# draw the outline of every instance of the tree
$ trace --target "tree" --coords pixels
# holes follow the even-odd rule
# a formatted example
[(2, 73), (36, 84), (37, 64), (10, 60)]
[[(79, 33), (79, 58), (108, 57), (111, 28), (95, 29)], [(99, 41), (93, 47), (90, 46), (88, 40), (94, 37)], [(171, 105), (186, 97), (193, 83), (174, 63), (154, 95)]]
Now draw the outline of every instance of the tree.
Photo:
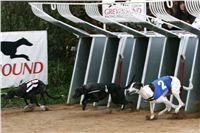
[[(74, 61), (74, 55), (76, 54), (71, 53), (70, 47), (77, 45), (77, 38), (71, 33), (67, 31), (49, 23), (34, 15), (28, 2), (16, 1), (2, 1), (1, 4), (1, 31), (3, 32), (14, 31), (22, 31), (43, 30), (47, 30), (48, 34), (48, 74), (49, 86), (53, 92), (55, 89), (53, 88), (60, 88), (62, 91), (66, 91), (66, 87), (69, 86), (69, 85), (71, 78), (72, 69)], [(50, 8), (44, 6), (44, 9), (53, 16), (59, 19), (64, 19), (55, 11), (50, 10)]]

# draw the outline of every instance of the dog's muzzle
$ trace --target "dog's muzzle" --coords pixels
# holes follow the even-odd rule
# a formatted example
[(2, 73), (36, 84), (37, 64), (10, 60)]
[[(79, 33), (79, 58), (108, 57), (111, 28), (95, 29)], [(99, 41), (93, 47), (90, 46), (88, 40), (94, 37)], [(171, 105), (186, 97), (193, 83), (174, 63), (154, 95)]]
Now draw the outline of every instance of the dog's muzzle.
[(127, 94), (130, 95), (132, 95), (136, 93), (136, 90), (130, 91), (131, 90), (127, 90)]

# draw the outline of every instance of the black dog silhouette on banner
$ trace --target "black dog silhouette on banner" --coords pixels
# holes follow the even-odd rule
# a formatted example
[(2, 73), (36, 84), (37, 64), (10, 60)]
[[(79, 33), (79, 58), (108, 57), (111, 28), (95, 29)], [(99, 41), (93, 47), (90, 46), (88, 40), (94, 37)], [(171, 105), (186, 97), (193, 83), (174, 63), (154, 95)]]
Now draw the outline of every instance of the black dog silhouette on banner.
[(18, 55), (16, 54), (17, 50), (18, 47), (22, 45), (30, 46), (34, 45), (27, 40), (28, 39), (22, 38), (18, 40), (13, 42), (9, 41), (2, 41), (1, 44), (1, 50), (4, 55), (10, 56), (11, 59), (16, 58), (23, 58), (27, 60), (28, 61), (30, 60), (28, 56), (24, 54), (18, 54)]

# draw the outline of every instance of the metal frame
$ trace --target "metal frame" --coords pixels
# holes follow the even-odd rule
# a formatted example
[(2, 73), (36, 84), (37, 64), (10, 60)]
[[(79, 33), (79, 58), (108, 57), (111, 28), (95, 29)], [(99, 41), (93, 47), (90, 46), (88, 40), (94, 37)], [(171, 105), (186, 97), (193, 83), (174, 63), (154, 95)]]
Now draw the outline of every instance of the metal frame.
[(109, 37), (117, 37), (117, 35), (111, 32), (104, 29), (98, 27), (94, 25), (79, 18), (73, 15), (70, 10), (69, 5), (70, 4), (55, 4), (57, 5), (57, 9), (60, 15), (64, 17), (66, 19), (77, 24), (81, 24), (79, 25), (82, 26), (93, 31), (94, 32), (98, 33), (103, 34)]
[(147, 36), (143, 33), (133, 29), (129, 27), (117, 22), (104, 17), (104, 16), (101, 15), (98, 8), (98, 4), (95, 5), (95, 4), (91, 5), (85, 5), (85, 8), (87, 15), (96, 20), (105, 24), (110, 24), (114, 27), (118, 28), (122, 28), (120, 29), (124, 32), (128, 32), (126, 33), (132, 34), (136, 37), (145, 37)]
[(67, 30), (77, 35), (77, 36), (88, 37), (91, 35), (86, 32), (70, 25), (56, 19), (52, 17), (43, 11), (42, 3), (36, 3), (38, 4), (33, 3), (29, 3), (34, 14), (42, 19), (43, 19), (51, 23)]
[(153, 2), (149, 3), (149, 7), (153, 15), (156, 16), (156, 17), (166, 21), (180, 28), (190, 32), (191, 33), (196, 34), (194, 35), (200, 36), (200, 30), (194, 27), (193, 27), (189, 24), (172, 16), (169, 14), (167, 12), (165, 8), (164, 1), (159, 1), (157, 2)]

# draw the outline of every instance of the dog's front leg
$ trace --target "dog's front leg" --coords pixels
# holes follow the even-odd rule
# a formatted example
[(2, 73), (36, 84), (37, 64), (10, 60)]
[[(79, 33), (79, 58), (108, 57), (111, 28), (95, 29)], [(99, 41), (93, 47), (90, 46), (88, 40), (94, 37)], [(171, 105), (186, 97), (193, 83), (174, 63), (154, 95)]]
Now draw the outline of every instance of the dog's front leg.
[(108, 97), (107, 107), (108, 109), (111, 105), (112, 97), (111, 99), (111, 94), (109, 94)]
[(151, 120), (155, 119), (154, 108), (154, 103), (150, 102), (150, 120)]
[(85, 110), (87, 103), (87, 96), (85, 96), (82, 102), (82, 110)]
[(121, 106), (121, 110), (124, 110), (125, 106), (125, 104), (122, 104)]
[(126, 106), (127, 102), (124, 97), (122, 104), (121, 102), (121, 110), (124, 110), (125, 108), (125, 104)]
[(164, 109), (157, 114), (160, 115), (161, 115), (171, 108), (171, 105), (166, 97), (161, 96), (157, 101), (157, 102), (162, 103), (164, 103), (166, 107), (164, 108), (166, 109)]
[(28, 103), (27, 98), (25, 96), (24, 101), (27, 107)]

